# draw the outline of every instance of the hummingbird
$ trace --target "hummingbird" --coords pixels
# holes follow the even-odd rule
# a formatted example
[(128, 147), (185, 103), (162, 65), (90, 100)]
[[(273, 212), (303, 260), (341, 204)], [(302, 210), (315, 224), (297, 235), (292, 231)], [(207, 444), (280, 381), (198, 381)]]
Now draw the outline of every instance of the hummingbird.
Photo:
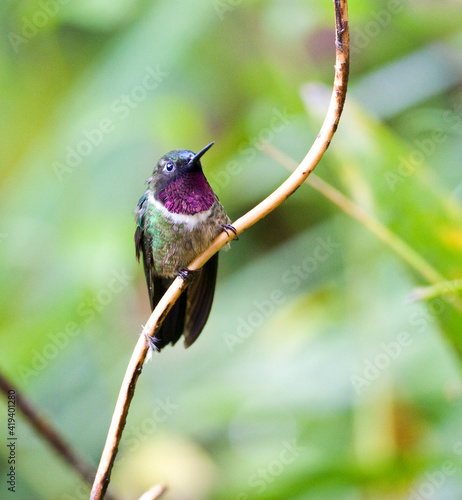
[(190, 280), (190, 284), (180, 296), (167, 315), (151, 346), (158, 351), (170, 343), (174, 345), (183, 334), (185, 347), (189, 347), (199, 336), (208, 318), (212, 304), (217, 276), (218, 252), (198, 271), (190, 271), (186, 266), (205, 250), (220, 232), (229, 230), (236, 233), (221, 203), (209, 184), (202, 170), (201, 157), (215, 144), (212, 142), (197, 153), (183, 149), (172, 150), (160, 158), (151, 176), (147, 180), (148, 188), (140, 199), (135, 210), (135, 218), (137, 225), (135, 233), (135, 245), (137, 261), (142, 256), (151, 309), (153, 310), (169, 286), (178, 275), (185, 279)]

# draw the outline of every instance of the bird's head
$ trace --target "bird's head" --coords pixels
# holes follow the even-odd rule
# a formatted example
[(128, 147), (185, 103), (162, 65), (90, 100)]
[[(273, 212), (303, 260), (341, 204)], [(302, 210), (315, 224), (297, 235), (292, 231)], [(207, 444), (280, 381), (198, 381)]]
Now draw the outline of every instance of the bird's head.
[(202, 171), (201, 157), (214, 145), (213, 141), (197, 153), (183, 149), (172, 150), (160, 158), (151, 177), (147, 180), (156, 200), (164, 204), (169, 211), (175, 213), (192, 214), (209, 209), (214, 202), (215, 196)]

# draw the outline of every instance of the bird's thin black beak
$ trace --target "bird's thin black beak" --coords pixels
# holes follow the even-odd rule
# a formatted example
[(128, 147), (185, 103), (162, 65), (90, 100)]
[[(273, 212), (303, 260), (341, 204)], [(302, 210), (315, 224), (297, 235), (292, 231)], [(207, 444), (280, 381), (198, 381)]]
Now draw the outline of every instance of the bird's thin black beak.
[(197, 153), (195, 155), (190, 161), (189, 163), (190, 167), (197, 165), (200, 159), (214, 144), (214, 142), (211, 142), (210, 144), (205, 147)]

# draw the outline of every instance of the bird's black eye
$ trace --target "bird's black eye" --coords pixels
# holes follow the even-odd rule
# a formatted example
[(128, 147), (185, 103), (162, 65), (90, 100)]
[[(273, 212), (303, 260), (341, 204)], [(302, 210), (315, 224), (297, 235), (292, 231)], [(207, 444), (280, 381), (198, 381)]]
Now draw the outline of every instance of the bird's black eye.
[(164, 169), (169, 172), (171, 172), (173, 170), (174, 166), (175, 165), (171, 162), (169, 162), (165, 165)]

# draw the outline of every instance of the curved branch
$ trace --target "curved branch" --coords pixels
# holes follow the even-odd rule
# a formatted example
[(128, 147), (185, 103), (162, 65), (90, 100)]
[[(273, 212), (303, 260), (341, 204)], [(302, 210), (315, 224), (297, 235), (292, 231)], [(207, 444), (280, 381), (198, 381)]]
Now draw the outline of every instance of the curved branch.
[[(349, 70), (349, 36), (347, 0), (334, 0), (336, 24), (336, 60), (333, 90), (328, 110), (322, 127), (312, 146), (298, 167), (283, 184), (259, 204), (233, 223), (236, 233), (240, 234), (271, 212), (292, 194), (296, 191), (314, 169), (327, 149), (338, 125), (345, 101)], [(154, 337), (166, 315), (187, 285), (178, 277), (172, 284), (160, 301), (147, 322), (133, 352), (122, 384), (98, 470), (93, 486), (90, 500), (99, 500), (103, 498), (109, 482), (112, 468), (120, 441), (137, 380), (141, 372), (144, 360), (149, 349), (147, 337)], [(220, 249), (235, 237), (234, 233), (227, 234), (223, 231), (203, 253), (198, 256), (188, 267), (192, 270), (199, 269)]]

